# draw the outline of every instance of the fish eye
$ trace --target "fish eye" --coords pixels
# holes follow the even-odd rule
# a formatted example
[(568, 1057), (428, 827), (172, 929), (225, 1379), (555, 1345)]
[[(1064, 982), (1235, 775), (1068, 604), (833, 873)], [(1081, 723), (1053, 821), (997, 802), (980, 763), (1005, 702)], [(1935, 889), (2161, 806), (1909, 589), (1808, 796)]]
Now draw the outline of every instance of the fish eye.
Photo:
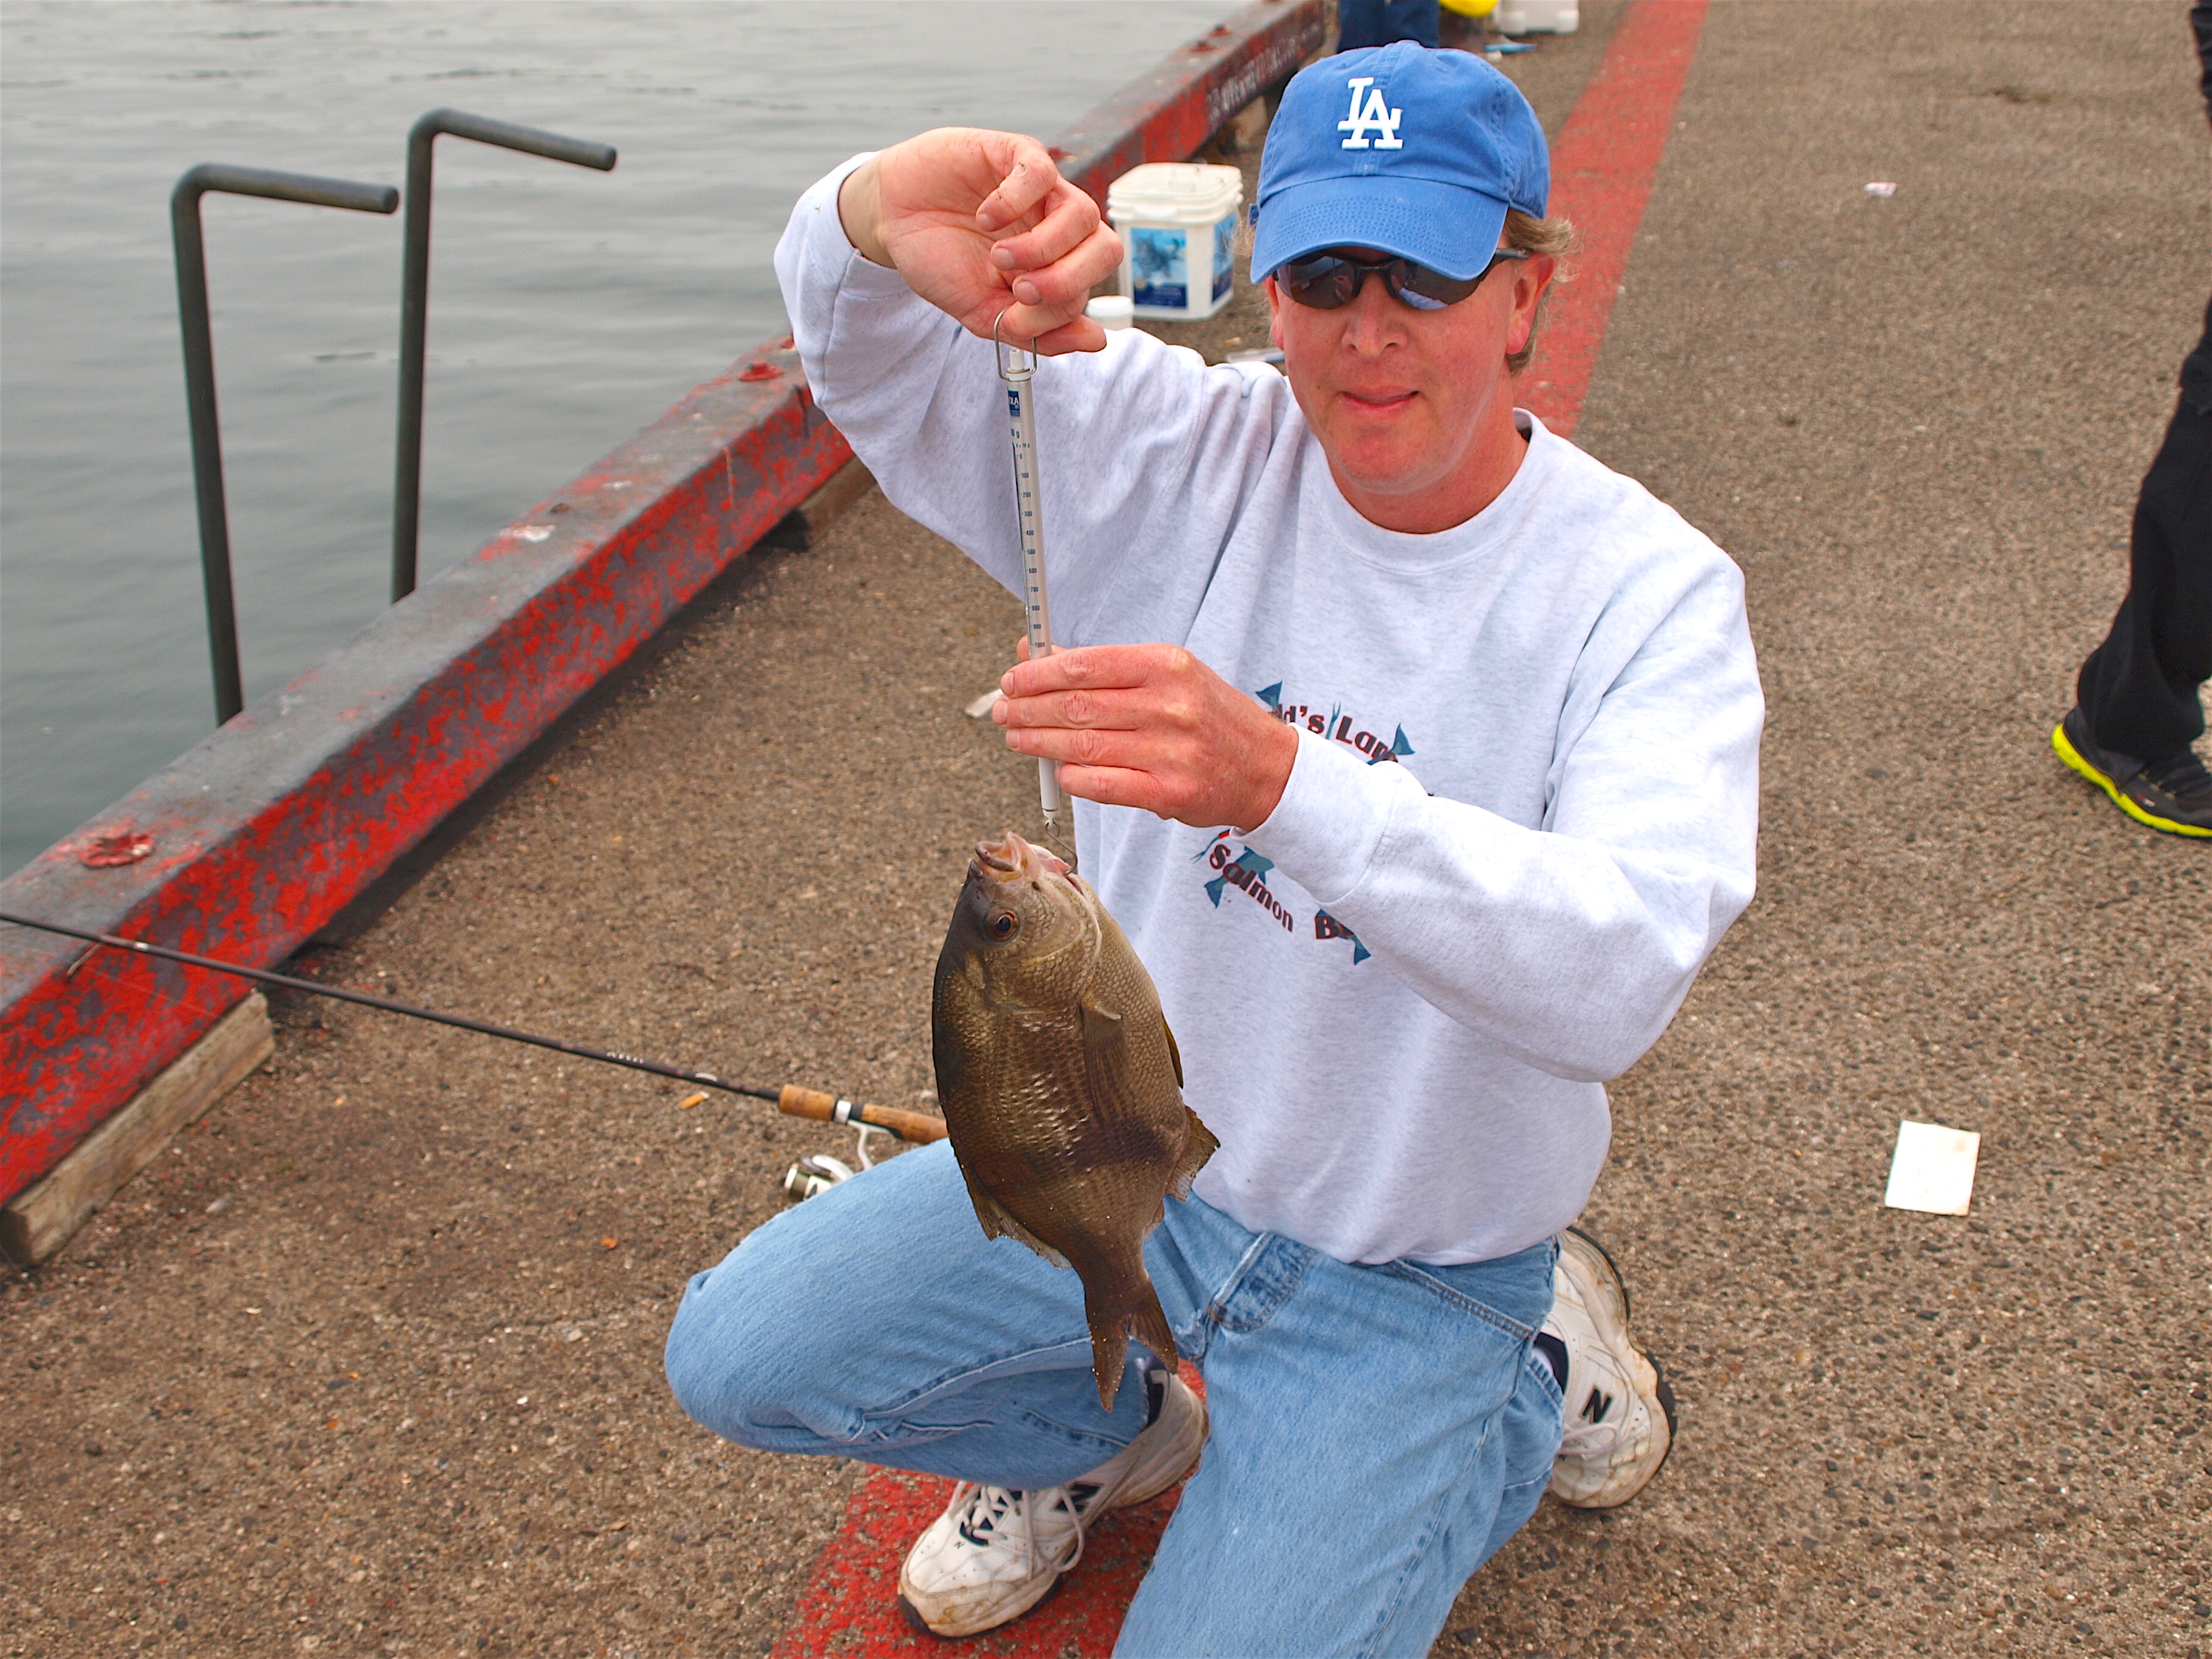
[(1018, 927), (1018, 919), (1012, 912), (1002, 910), (993, 915), (987, 923), (987, 930), (994, 940), (1003, 942), (1012, 937)]

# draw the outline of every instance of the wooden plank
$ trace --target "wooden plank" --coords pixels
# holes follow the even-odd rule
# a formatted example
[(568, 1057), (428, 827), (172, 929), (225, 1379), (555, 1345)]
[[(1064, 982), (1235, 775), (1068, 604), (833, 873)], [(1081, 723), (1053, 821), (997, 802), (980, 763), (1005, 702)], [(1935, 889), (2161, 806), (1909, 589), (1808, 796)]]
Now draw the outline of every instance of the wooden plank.
[(875, 483), (866, 465), (857, 457), (848, 461), (796, 510), (806, 525), (810, 537), (818, 537), (827, 526), (857, 501)]
[(258, 990), (248, 994), (200, 1040), (83, 1141), (46, 1177), (0, 1210), (0, 1249), (16, 1262), (30, 1266), (49, 1259), (131, 1179), (156, 1158), (182, 1125), (205, 1111), (273, 1053), (275, 1042), (264, 999)]

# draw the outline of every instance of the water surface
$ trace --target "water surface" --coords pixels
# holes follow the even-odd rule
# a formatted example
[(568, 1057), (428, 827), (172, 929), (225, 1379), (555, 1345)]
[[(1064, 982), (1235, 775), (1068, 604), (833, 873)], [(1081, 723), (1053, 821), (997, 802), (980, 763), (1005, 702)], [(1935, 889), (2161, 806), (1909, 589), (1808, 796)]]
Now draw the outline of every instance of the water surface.
[[(1231, 10), (1231, 0), (963, 0), (963, 3), (575, 3), (358, 0), (352, 3), (70, 3), (0, 5), (0, 873), (14, 869), (205, 735), (213, 724), (167, 209), (177, 175), (206, 160), (400, 184), (405, 131), (423, 111), (445, 105), (617, 145), (621, 163), (607, 175), (447, 138), (439, 141), (428, 351), (422, 574), (438, 572), (756, 343), (786, 331), (769, 256), (795, 193), (842, 157), (938, 124), (992, 125), (1048, 134)], [(401, 226), (391, 218), (213, 195), (204, 201), (244, 677), (251, 702), (362, 627), (386, 602)]]

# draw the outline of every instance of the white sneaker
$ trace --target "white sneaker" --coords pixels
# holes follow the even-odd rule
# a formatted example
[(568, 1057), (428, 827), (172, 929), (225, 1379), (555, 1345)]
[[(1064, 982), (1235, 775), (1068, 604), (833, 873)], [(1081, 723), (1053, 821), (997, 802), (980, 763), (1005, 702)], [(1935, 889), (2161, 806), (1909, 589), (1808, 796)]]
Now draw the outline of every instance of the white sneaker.
[(1621, 1275), (1601, 1245), (1577, 1228), (1562, 1234), (1553, 1311), (1542, 1328), (1562, 1341), (1568, 1355), (1564, 1434), (1547, 1490), (1572, 1506), (1594, 1509), (1614, 1508), (1634, 1496), (1654, 1477), (1671, 1450), (1675, 1423), (1674, 1397), (1658, 1367), (1628, 1336), (1628, 1299)]
[(1006, 1623), (1031, 1608), (1080, 1558), (1088, 1526), (1109, 1510), (1144, 1502), (1182, 1480), (1195, 1468), (1209, 1428), (1205, 1402), (1172, 1372), (1155, 1371), (1164, 1381), (1158, 1411), (1133, 1442), (1108, 1462), (1068, 1485), (1028, 1492), (962, 1482), (944, 1512), (908, 1551), (899, 1580), (899, 1601), (909, 1622), (941, 1637), (969, 1636)]

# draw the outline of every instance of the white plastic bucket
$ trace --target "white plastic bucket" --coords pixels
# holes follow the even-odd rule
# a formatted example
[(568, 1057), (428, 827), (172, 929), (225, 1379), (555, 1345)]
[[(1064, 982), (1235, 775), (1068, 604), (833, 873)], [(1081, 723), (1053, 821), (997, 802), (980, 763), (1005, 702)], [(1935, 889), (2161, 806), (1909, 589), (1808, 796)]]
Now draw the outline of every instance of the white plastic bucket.
[(1136, 317), (1164, 319), (1193, 319), (1211, 317), (1226, 304), (1233, 290), (1236, 232), (1243, 205), (1242, 175), (1235, 167), (1189, 163), (1151, 163), (1133, 168), (1109, 186), (1109, 216), (1123, 242), (1122, 286)]

